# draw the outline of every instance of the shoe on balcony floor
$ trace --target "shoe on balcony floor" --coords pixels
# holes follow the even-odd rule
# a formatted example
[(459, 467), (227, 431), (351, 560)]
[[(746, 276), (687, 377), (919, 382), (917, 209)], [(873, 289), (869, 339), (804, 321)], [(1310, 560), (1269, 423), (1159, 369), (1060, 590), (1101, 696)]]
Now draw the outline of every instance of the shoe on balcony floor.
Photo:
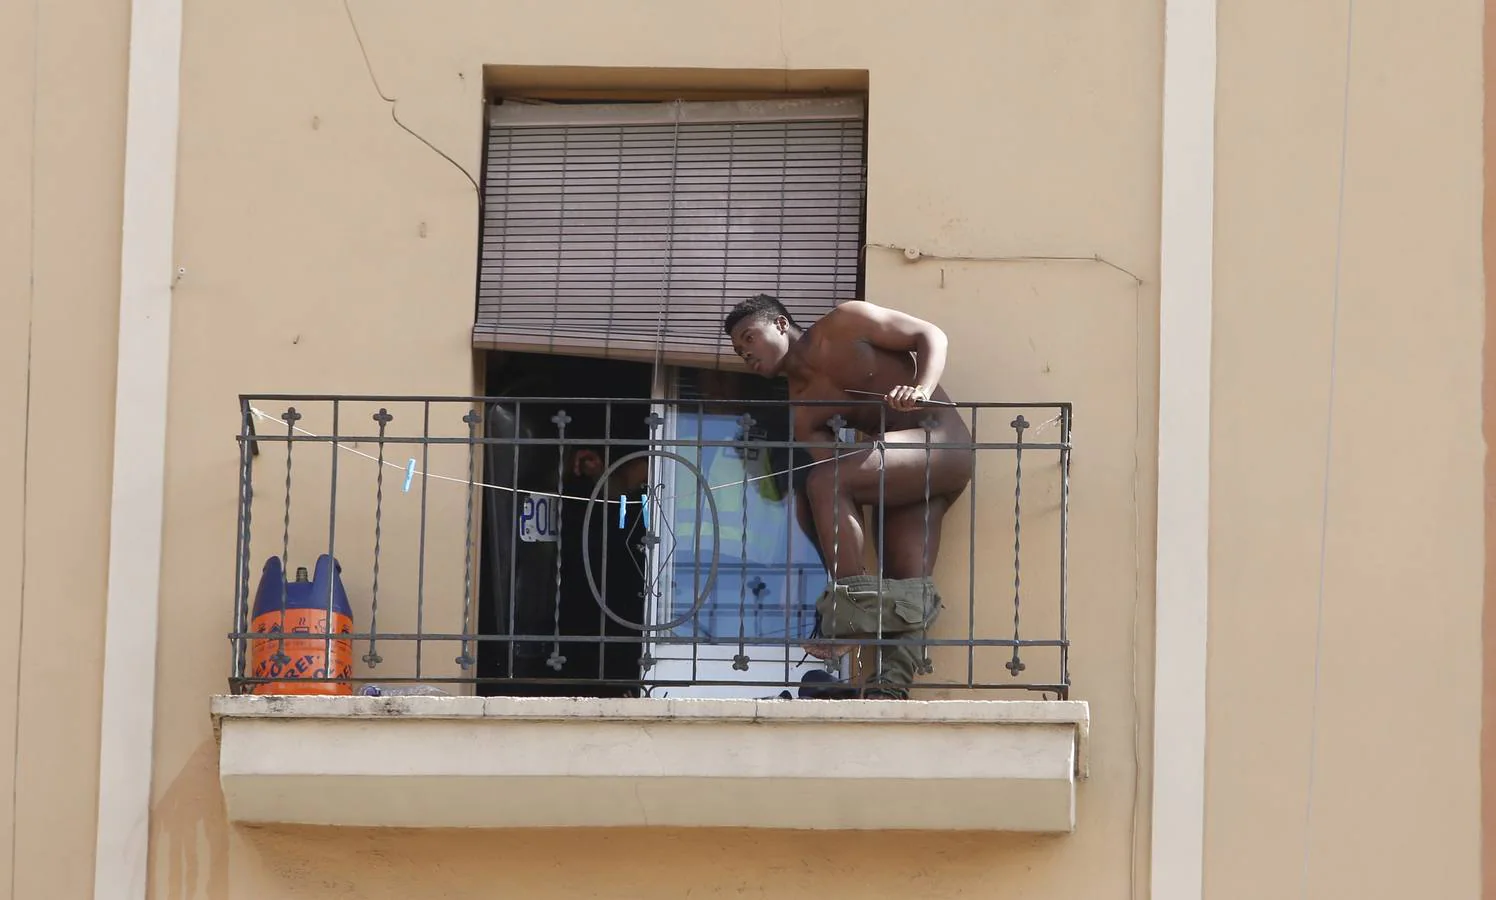
[(892, 699), (905, 700), (909, 698), (908, 690), (892, 683), (875, 681), (861, 688), (838, 679), (831, 673), (821, 669), (814, 669), (803, 675), (798, 695), (802, 699)]

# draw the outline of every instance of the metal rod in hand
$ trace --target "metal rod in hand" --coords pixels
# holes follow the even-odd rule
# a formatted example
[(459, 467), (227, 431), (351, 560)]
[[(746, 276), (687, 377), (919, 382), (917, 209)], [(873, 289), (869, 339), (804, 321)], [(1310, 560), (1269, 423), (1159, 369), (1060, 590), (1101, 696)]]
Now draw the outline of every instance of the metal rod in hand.
[[(956, 402), (926, 399), (917, 402), (917, 405), (924, 406), (931, 406), (955, 408), (957, 406)], [(848, 389), (844, 389), (846, 393), (883, 399), (887, 396), (882, 393), (867, 391)]]

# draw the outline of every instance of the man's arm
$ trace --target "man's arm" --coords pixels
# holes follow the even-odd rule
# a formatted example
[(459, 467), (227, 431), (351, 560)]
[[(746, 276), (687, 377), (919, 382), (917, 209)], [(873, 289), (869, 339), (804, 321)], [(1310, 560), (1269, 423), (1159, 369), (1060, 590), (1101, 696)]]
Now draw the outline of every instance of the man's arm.
[(919, 400), (929, 399), (940, 382), (946, 362), (948, 339), (944, 332), (934, 324), (901, 312), (863, 301), (849, 301), (838, 306), (831, 315), (836, 317), (837, 333), (852, 339), (865, 339), (875, 346), (893, 352), (914, 352), (916, 359), (916, 369), (913, 384), (897, 387), (889, 394), (890, 404), (904, 411), (915, 408)]

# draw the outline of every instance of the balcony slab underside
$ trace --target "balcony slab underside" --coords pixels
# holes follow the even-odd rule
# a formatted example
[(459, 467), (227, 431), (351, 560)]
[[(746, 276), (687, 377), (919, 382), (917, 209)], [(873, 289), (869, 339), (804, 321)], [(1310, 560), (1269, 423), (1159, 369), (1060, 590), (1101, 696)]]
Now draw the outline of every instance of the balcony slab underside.
[(211, 704), (220, 747), (220, 777), (230, 820), (244, 823), (382, 827), (729, 827), (864, 830), (905, 829), (1065, 833), (1074, 830), (1077, 781), (1085, 776), (1089, 717), (1085, 701), (981, 700), (916, 701), (860, 700), (836, 701), (535, 698), (219, 696)]

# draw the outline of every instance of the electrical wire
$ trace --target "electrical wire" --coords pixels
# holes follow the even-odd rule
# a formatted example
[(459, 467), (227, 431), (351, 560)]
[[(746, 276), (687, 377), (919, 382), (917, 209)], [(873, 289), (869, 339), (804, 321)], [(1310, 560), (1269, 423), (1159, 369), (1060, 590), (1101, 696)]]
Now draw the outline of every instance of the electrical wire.
[(343, 0), (343, 7), (366, 68), (371, 83), (377, 95), (389, 105), (391, 117), (395, 124), (456, 168), (472, 185), (474, 189), (481, 197), (481, 189), (478, 182), (471, 173), (448, 154), (423, 136), (412, 129), (399, 119), (397, 112), (398, 99), (388, 96), (383, 90), (374, 71), (370, 58), (350, 6), (350, 0)]
[(924, 259), (944, 261), (1006, 263), (1063, 262), (1084, 262), (1100, 264), (1126, 275), (1138, 284), (1146, 283), (1141, 277), (1124, 267), (1098, 255), (1081, 256), (1075, 255), (973, 255), (929, 252), (917, 248), (886, 242), (868, 242), (863, 245), (864, 249), (875, 248), (898, 252), (914, 263)]

